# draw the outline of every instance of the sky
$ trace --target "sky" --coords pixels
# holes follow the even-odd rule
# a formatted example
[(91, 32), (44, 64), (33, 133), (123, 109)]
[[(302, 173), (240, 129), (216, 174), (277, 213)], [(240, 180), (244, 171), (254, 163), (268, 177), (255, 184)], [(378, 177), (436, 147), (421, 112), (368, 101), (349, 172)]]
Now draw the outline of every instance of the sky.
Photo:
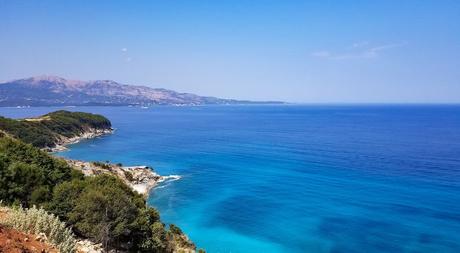
[(110, 1), (106, 0), (56, 1), (41, 0), (31, 1), (0, 0), (0, 82), (38, 75), (55, 75), (70, 79), (87, 80), (108, 79), (123, 83), (165, 88), (185, 92), (228, 98), (259, 100), (277, 100), (302, 103), (460, 103), (460, 1), (453, 0), (357, 1), (293, 1), (289, 0), (213, 1)]

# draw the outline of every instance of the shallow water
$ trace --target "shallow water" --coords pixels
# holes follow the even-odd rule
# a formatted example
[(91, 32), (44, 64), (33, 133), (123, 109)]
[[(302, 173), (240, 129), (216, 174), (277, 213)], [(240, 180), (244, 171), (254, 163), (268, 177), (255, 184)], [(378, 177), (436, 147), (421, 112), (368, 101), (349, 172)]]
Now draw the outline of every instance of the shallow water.
[[(60, 154), (67, 157), (86, 160), (108, 160), (129, 165), (151, 165), (161, 174), (180, 174), (183, 179), (164, 184), (151, 193), (148, 203), (158, 208), (165, 222), (178, 224), (198, 246), (212, 252), (460, 252), (460, 106), (440, 106), (220, 106), (198, 107), (157, 107), (146, 109), (130, 107), (79, 107), (66, 109), (101, 113), (110, 119), (117, 130), (113, 135), (83, 142), (72, 146), (70, 151)], [(0, 108), (0, 114), (12, 117), (39, 115), (58, 108)]]

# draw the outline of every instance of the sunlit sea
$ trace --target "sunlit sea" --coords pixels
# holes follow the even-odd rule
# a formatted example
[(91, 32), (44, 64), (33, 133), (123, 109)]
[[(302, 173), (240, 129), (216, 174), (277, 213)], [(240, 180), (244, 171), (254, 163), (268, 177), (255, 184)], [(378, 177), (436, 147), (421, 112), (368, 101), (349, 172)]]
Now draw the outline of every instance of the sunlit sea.
[(75, 159), (120, 162), (126, 165), (149, 165), (161, 174), (183, 176), (180, 180), (164, 183), (152, 191), (147, 203), (159, 209), (164, 222), (177, 224), (198, 246), (209, 252), (364, 252), (460, 252), (460, 105), (285, 105), (269, 106), (255, 106), (153, 107), (149, 108), (129, 107), (0, 108), (0, 114), (9, 117), (35, 116), (59, 109), (100, 113), (109, 118), (116, 129), (114, 134), (72, 145), (70, 150), (59, 155)]

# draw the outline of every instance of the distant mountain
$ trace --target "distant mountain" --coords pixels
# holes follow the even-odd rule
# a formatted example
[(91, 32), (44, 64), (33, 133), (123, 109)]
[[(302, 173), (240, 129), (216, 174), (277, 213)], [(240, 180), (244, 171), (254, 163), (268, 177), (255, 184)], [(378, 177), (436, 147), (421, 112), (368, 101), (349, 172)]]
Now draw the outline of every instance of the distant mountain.
[(4, 83), (0, 83), (0, 106), (45, 106), (68, 105), (136, 105), (146, 106), (147, 105), (204, 105), (227, 104), (253, 104), (282, 103), (280, 102), (261, 102), (247, 101), (201, 96), (188, 93), (181, 93), (170, 90), (158, 88), (152, 88), (144, 86), (122, 84), (109, 80), (85, 81), (67, 80), (63, 78), (54, 76), (38, 76), (38, 77), (16, 80)]

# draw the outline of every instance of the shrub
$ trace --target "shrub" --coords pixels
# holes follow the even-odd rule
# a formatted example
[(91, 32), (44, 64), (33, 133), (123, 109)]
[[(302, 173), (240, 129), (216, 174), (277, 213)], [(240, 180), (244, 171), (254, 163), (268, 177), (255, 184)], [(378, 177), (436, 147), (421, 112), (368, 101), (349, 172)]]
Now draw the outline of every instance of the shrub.
[(71, 168), (62, 160), (52, 158), (44, 152), (32, 146), (7, 137), (0, 137), (0, 199), (4, 200), (6, 204), (18, 203), (26, 207), (32, 204), (40, 204), (46, 202), (50, 199), (50, 193), (55, 185), (76, 178), (83, 178), (82, 173)]
[(111, 168), (110, 164), (108, 163), (101, 162), (97, 161), (95, 161), (91, 163), (93, 164), (93, 165), (101, 168), (106, 170), (110, 170)]
[(11, 209), (8, 214), (8, 218), (5, 222), (5, 225), (10, 226), (15, 229), (28, 233), (36, 234), (43, 233), (46, 235), (50, 243), (54, 244), (61, 253), (71, 253), (75, 252), (76, 246), (76, 241), (70, 228), (66, 227), (65, 223), (61, 222), (55, 215), (46, 213), (45, 209), (33, 207), (28, 209), (18, 208)]
[(170, 224), (169, 227), (169, 231), (174, 234), (177, 235), (182, 235), (183, 233), (181, 229), (175, 225), (174, 224)]
[(133, 174), (129, 171), (124, 170), (124, 172), (123, 170), (124, 175), (129, 182), (132, 182), (134, 179)]
[(102, 174), (97, 176), (85, 178), (84, 180), (75, 180), (63, 183), (55, 187), (52, 200), (48, 206), (51, 211), (72, 224), (77, 234), (103, 244), (104, 248), (118, 248), (123, 244), (127, 243), (132, 245), (133, 238), (136, 231), (140, 231), (138, 222), (141, 211), (145, 206), (145, 202), (142, 196), (134, 192), (121, 180), (111, 175)]

